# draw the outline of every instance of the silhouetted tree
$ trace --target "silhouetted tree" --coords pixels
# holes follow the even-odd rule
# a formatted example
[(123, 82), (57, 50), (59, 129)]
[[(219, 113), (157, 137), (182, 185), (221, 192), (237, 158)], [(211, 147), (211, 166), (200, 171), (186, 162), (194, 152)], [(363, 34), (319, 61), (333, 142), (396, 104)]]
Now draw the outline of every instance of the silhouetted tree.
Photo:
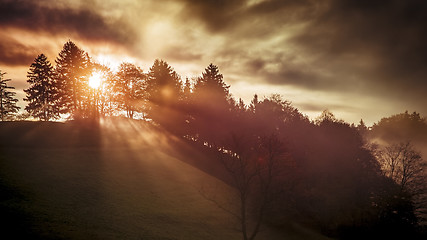
[(63, 48), (56, 59), (55, 80), (60, 90), (58, 94), (59, 104), (61, 113), (70, 113), (72, 118), (77, 118), (84, 117), (86, 113), (85, 112), (90, 108), (88, 79), (91, 72), (91, 64), (89, 56), (74, 43), (69, 41), (64, 44)]
[(10, 91), (8, 90), (11, 89), (15, 89), (14, 87), (10, 86), (8, 86), (7, 82), (11, 81), (11, 79), (4, 79), (4, 75), (7, 73), (2, 73), (0, 70), (0, 117), (1, 121), (10, 120), (12, 119), (13, 115), (17, 113), (20, 108), (20, 107), (16, 105), (18, 101), (19, 100), (15, 98), (16, 92)]
[(292, 106), (290, 101), (283, 100), (281, 96), (277, 94), (274, 94), (269, 97), (259, 101), (257, 94), (254, 97), (249, 108), (253, 116), (254, 125), (253, 128), (260, 132), (264, 132), (280, 134), (290, 134), (286, 131), (290, 131), (294, 124), (300, 121), (307, 121), (307, 118), (302, 115), (296, 108)]
[(362, 136), (365, 136), (367, 133), (369, 129), (368, 128), (362, 118), (357, 126), (357, 128), (359, 132)]
[(167, 62), (156, 59), (153, 65), (148, 72), (147, 89), (149, 102), (148, 117), (152, 119), (159, 124), (171, 131), (177, 133), (182, 126), (185, 113), (182, 110), (182, 85), (179, 76)]
[(215, 105), (227, 105), (231, 97), (229, 91), (229, 86), (226, 85), (223, 79), (223, 75), (219, 73), (218, 66), (214, 65), (211, 63), (205, 70), (202, 74), (202, 76), (198, 78), (194, 88), (194, 93), (197, 98), (209, 100), (208, 104), (214, 104), (210, 101), (214, 101)]
[(148, 77), (147, 90), (149, 94), (149, 99), (152, 104), (160, 106), (166, 106), (172, 104), (177, 101), (180, 97), (181, 91), (181, 84), (179, 75), (175, 72), (171, 66), (165, 61), (156, 59), (153, 65), (149, 70)]
[(427, 206), (427, 175), (426, 171), (427, 167), (427, 163), (422, 158), (419, 152), (415, 151), (410, 143), (406, 142), (407, 143), (392, 144), (392, 145), (377, 149), (376, 154), (383, 170), (385, 175), (394, 181), (400, 187), (401, 191), (407, 194), (411, 199), (418, 215), (426, 214)]
[(234, 101), (229, 92), (229, 86), (227, 86), (223, 80), (223, 75), (219, 73), (219, 69), (216, 65), (210, 64), (196, 81), (190, 102), (190, 108), (188, 112), (188, 120), (191, 130), (191, 135), (196, 136), (202, 141), (206, 141), (211, 144), (218, 143), (226, 134), (230, 133), (230, 130), (232, 118), (232, 111), (234, 107)]
[(219, 159), (230, 178), (229, 183), (236, 189), (238, 210), (235, 211), (221, 207), (238, 219), (242, 234), (244, 240), (253, 240), (258, 234), (266, 212), (271, 206), (272, 202), (276, 199), (281, 192), (283, 172), (284, 167), (289, 167), (289, 160), (282, 142), (274, 135), (263, 137), (253, 138), (246, 136), (237, 136), (232, 133), (230, 142), (225, 145), (232, 147), (230, 150), (222, 150)]
[(315, 122), (317, 125), (321, 125), (335, 123), (341, 122), (339, 123), (345, 123), (341, 120), (337, 119), (333, 113), (327, 109), (323, 111), (322, 112), (315, 120)]
[(96, 63), (94, 63), (94, 71), (100, 76), (101, 80), (101, 85), (95, 90), (97, 97), (97, 105), (98, 111), (100, 116), (113, 116), (114, 112), (118, 110), (118, 108), (114, 98), (116, 93), (114, 89), (115, 79), (116, 75), (113, 73), (109, 67)]
[(26, 98), (23, 100), (29, 102), (25, 109), (30, 115), (41, 120), (46, 121), (59, 118), (58, 91), (59, 91), (53, 78), (53, 67), (44, 54), (40, 54), (34, 61), (31, 65), (27, 77), (27, 81), (31, 86), (23, 91), (26, 92)]
[(182, 100), (186, 102), (187, 104), (190, 99), (192, 92), (192, 88), (193, 90), (192, 84), (188, 78), (186, 78), (186, 81), (184, 83), (182, 96)]
[(258, 95), (256, 93), (253, 97), (249, 106), (249, 111), (253, 112), (254, 113), (255, 113), (256, 107), (259, 101), (258, 99)]
[(423, 145), (423, 144), (427, 143), (427, 119), (421, 117), (419, 113), (415, 112), (411, 113), (406, 112), (390, 116), (391, 117), (382, 118), (379, 122), (374, 124), (369, 134), (373, 138), (380, 138), (387, 142), (398, 142), (411, 140), (413, 144)]
[(119, 71), (117, 72), (112, 80), (113, 98), (117, 105), (119, 111), (122, 110), (126, 111), (126, 116), (130, 118), (134, 118), (134, 113), (137, 112), (143, 113), (147, 106), (148, 95), (146, 91), (147, 85), (146, 76), (141, 69), (133, 64), (129, 63), (122, 63), (119, 68)]

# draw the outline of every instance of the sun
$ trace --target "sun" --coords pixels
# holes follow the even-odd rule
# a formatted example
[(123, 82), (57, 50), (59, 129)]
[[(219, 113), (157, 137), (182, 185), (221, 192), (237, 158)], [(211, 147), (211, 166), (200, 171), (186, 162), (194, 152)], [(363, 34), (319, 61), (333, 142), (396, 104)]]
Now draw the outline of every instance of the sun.
[(93, 75), (89, 77), (89, 86), (94, 89), (95, 89), (99, 88), (102, 82), (102, 77), (101, 73), (97, 72), (93, 72), (92, 74)]

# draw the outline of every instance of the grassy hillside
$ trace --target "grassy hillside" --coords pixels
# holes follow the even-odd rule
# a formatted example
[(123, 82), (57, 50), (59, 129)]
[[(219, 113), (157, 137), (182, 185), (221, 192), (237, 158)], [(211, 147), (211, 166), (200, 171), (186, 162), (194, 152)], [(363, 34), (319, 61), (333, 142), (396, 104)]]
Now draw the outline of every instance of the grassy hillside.
[[(188, 163), (198, 163), (202, 170), (205, 165), (201, 155), (188, 149), (184, 151), (176, 151), (176, 147), (184, 148), (185, 144), (157, 130), (136, 122), (108, 121), (98, 125), (90, 123), (54, 123), (12, 122), (0, 123), (0, 205), (3, 234), (8, 233), (17, 238), (48, 239), (241, 239), (233, 219), (200, 193), (200, 189), (204, 189), (224, 203), (229, 202), (232, 190), (222, 182)], [(289, 228), (286, 233), (281, 233), (265, 228), (257, 239), (324, 239), (309, 231), (296, 226)]]

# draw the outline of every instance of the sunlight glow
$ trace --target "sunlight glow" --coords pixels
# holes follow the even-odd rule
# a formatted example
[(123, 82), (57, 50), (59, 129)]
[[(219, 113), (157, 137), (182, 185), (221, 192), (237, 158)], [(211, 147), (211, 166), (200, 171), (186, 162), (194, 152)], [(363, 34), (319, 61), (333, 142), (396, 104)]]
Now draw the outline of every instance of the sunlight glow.
[(116, 56), (108, 54), (99, 54), (95, 56), (96, 61), (101, 64), (110, 68), (111, 71), (116, 72), (118, 71), (121, 61), (119, 60), (120, 58)]
[(90, 87), (95, 89), (99, 88), (99, 85), (100, 87), (102, 81), (102, 77), (101, 73), (98, 72), (94, 72), (90, 78), (89, 79), (89, 85)]
[(95, 54), (94, 59), (100, 64), (107, 67), (114, 73), (118, 72), (121, 63), (125, 62), (134, 63), (138, 65), (141, 65), (137, 59), (126, 55), (110, 53), (97, 53), (99, 54)]

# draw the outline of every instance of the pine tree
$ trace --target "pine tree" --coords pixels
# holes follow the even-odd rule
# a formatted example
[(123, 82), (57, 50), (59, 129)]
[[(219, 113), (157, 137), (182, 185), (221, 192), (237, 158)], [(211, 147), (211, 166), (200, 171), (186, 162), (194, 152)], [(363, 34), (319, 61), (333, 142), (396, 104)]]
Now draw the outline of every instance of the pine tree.
[(27, 76), (28, 80), (27, 81), (31, 86), (23, 91), (26, 92), (26, 98), (23, 99), (30, 103), (24, 108), (30, 115), (34, 117), (44, 121), (48, 121), (51, 119), (59, 119), (59, 108), (57, 98), (58, 94), (58, 90), (53, 78), (53, 67), (44, 54), (40, 54), (31, 65)]
[(182, 100), (187, 101), (188, 101), (192, 93), (192, 85), (189, 79), (187, 77), (183, 87), (182, 98)]
[(156, 59), (148, 74), (147, 83), (147, 91), (149, 103), (148, 113), (148, 117), (158, 124), (173, 132), (178, 133), (182, 127), (185, 117), (184, 118), (182, 99), (182, 86), (179, 75), (165, 61)]
[(0, 119), (1, 121), (10, 120), (12, 119), (13, 115), (17, 113), (20, 108), (16, 105), (18, 101), (19, 100), (15, 98), (16, 92), (9, 91), (8, 89), (15, 89), (14, 87), (10, 86), (7, 85), (7, 82), (12, 80), (10, 79), (4, 79), (4, 75), (7, 73), (2, 73), (0, 69)]
[(191, 103), (188, 120), (191, 131), (194, 136), (199, 136), (204, 141), (212, 143), (219, 142), (222, 135), (232, 130), (227, 127), (231, 127), (230, 124), (233, 118), (232, 110), (235, 108), (235, 102), (229, 92), (229, 86), (226, 85), (223, 79), (223, 75), (219, 73), (219, 69), (216, 65), (210, 64), (198, 79), (195, 85), (191, 99)]
[(68, 41), (64, 45), (56, 60), (55, 79), (58, 85), (59, 92), (58, 97), (61, 108), (60, 109), (61, 113), (70, 113), (73, 118), (85, 117), (85, 112), (90, 109), (89, 97), (88, 78), (91, 73), (91, 63), (88, 54), (75, 45), (72, 41)]
[(258, 96), (256, 93), (251, 101), (251, 103), (249, 107), (249, 111), (252, 113), (256, 113), (256, 109), (259, 103)]
[(151, 102), (155, 105), (170, 105), (177, 101), (180, 97), (181, 93), (181, 84), (179, 76), (166, 61), (156, 59), (148, 74), (148, 83), (147, 90), (149, 94), (149, 98)]
[(196, 97), (202, 98), (202, 97), (209, 101), (214, 101), (216, 104), (221, 103), (227, 105), (230, 103), (231, 97), (229, 90), (229, 86), (226, 85), (223, 79), (223, 75), (219, 73), (219, 68), (211, 63), (205, 70), (202, 75), (197, 81), (194, 91)]
[(368, 130), (368, 128), (362, 118), (359, 123), (356, 128), (357, 128), (357, 129), (362, 136), (366, 135), (366, 134)]

